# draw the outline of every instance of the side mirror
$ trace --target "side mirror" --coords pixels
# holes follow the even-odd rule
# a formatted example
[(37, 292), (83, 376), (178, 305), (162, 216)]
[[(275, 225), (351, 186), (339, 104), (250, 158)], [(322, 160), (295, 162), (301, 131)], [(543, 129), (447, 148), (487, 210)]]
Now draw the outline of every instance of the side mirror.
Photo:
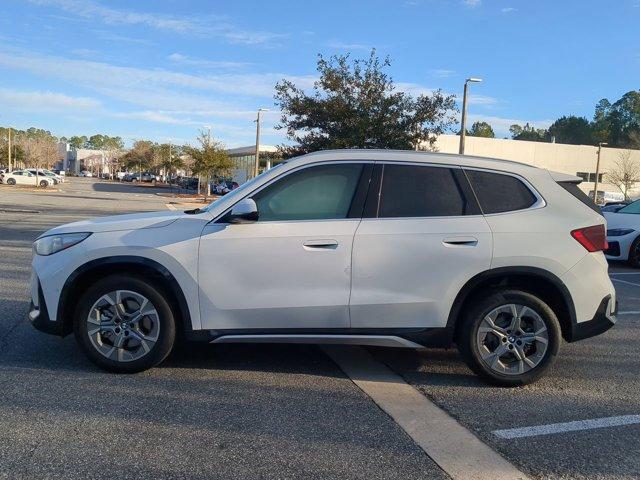
[(258, 221), (259, 215), (256, 203), (252, 198), (245, 198), (232, 207), (232, 209), (226, 216), (225, 220), (228, 222), (233, 224), (248, 223)]

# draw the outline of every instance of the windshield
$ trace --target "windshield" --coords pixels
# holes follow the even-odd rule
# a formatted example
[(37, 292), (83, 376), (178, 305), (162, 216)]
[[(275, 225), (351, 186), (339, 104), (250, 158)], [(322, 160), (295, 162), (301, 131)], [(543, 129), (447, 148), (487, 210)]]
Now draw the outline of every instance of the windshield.
[(219, 202), (224, 198), (225, 199), (237, 197), (242, 197), (246, 191), (251, 189), (254, 184), (261, 180), (266, 173), (271, 172), (276, 169), (285, 164), (287, 162), (283, 162), (267, 170), (263, 171), (262, 173), (250, 180), (246, 182), (236, 189), (231, 191), (226, 195), (220, 197), (201, 210), (205, 211), (209, 211)]
[(620, 209), (617, 213), (632, 214), (640, 214), (640, 200), (637, 200), (632, 203)]

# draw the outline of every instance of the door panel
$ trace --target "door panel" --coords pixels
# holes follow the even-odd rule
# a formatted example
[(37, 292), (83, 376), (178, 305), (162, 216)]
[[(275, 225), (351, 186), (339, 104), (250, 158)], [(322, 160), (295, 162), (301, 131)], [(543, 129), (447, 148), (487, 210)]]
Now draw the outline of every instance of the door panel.
[(398, 219), (363, 219), (355, 237), (353, 251), (353, 274), (350, 310), (352, 328), (402, 328), (417, 327), (428, 328), (445, 326), (450, 308), (458, 292), (467, 281), (476, 274), (489, 269), (492, 251), (492, 236), (486, 221), (482, 216)]
[(288, 173), (250, 195), (257, 205), (259, 221), (247, 224), (213, 223), (204, 228), (200, 244), (199, 263), (200, 303), (203, 328), (210, 329), (349, 329), (349, 300), (351, 280), (351, 257), (354, 234), (359, 223), (366, 190), (372, 166), (362, 162), (339, 162), (301, 167)]
[(199, 263), (200, 303), (203, 329), (299, 329), (348, 328), (351, 255), (353, 237), (360, 219), (277, 222), (259, 222), (251, 224), (211, 224), (204, 228), (200, 244)]

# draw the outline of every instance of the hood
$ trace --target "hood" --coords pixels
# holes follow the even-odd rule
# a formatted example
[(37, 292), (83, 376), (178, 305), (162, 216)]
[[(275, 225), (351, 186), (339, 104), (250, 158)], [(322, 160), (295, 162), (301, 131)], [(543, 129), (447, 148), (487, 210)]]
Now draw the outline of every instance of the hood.
[(90, 232), (94, 233), (124, 230), (131, 230), (147, 228), (159, 228), (169, 225), (186, 214), (181, 211), (160, 211), (156, 212), (152, 212), (99, 217), (93, 219), (80, 221), (62, 225), (54, 228), (46, 232), (43, 236), (54, 234), (78, 232)]

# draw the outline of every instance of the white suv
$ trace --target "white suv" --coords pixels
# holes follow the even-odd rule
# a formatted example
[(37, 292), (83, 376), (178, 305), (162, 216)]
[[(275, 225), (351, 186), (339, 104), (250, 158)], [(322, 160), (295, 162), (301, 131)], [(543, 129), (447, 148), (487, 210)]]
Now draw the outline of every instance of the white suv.
[(506, 161), (453, 155), (375, 150), (346, 150), (315, 153), (286, 161), (202, 209), (113, 216), (64, 225), (46, 232), (34, 244), (31, 320), (37, 329), (64, 336), (72, 332), (89, 358), (105, 370), (133, 373), (157, 365), (169, 355), (177, 337), (214, 343), (262, 342), (337, 343), (415, 348), (456, 344), (470, 368), (493, 383), (511, 386), (532, 382), (550, 366), (563, 339), (573, 341), (602, 333), (615, 323), (616, 299), (602, 250), (606, 249), (605, 221), (591, 201), (578, 188), (579, 178)]

